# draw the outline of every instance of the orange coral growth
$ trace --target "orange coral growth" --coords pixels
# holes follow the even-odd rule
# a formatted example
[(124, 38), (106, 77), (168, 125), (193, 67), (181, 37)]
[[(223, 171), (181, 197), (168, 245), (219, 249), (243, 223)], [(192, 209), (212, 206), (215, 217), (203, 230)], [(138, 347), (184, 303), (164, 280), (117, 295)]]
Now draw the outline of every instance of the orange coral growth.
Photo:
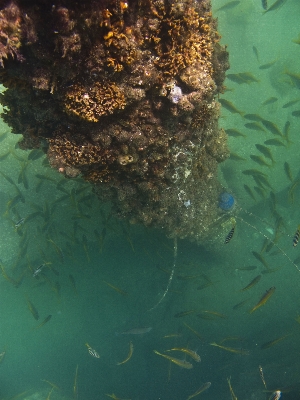
[(78, 84), (73, 85), (67, 92), (65, 96), (65, 108), (68, 113), (75, 115), (86, 121), (94, 122), (98, 122), (102, 116), (112, 114), (117, 110), (124, 109), (126, 105), (125, 97), (123, 92), (115, 83), (109, 82), (102, 83), (96, 82), (90, 87), (85, 87)]

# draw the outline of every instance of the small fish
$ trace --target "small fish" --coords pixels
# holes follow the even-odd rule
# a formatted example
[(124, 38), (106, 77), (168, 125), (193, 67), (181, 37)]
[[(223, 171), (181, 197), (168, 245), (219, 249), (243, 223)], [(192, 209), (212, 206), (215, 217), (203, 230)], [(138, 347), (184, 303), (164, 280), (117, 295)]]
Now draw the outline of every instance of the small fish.
[(254, 266), (250, 265), (252, 266), (240, 267), (236, 268), (237, 270), (246, 271), (251, 271), (257, 269), (257, 266)]
[(240, 85), (241, 84), (247, 84), (247, 81), (243, 78), (241, 77), (239, 73), (235, 74), (227, 74), (226, 77), (227, 78), (233, 82), (234, 82)]
[(121, 289), (103, 280), (103, 282), (117, 292), (123, 295), (123, 296), (127, 296), (129, 294), (125, 291), (124, 291)]
[(33, 149), (28, 155), (28, 160), (29, 160), (33, 161), (38, 159), (44, 155), (44, 152), (42, 150), (38, 149)]
[(195, 312), (195, 310), (190, 310), (186, 311), (180, 312), (174, 315), (175, 318), (180, 318), (191, 314)]
[(244, 184), (244, 188), (245, 190), (254, 201), (256, 201), (256, 199), (251, 189), (248, 185)]
[(17, 187), (17, 186), (13, 180), (9, 176), (5, 174), (1, 171), (0, 170), (0, 174), (11, 184), (16, 187)]
[(75, 372), (75, 375), (73, 387), (74, 399), (77, 400), (78, 398), (78, 389), (77, 385), (78, 373), (78, 364), (77, 364)]
[(0, 362), (1, 364), (5, 356), (6, 352), (7, 351), (4, 351), (0, 353)]
[(292, 106), (300, 101), (300, 99), (295, 99), (293, 100), (292, 100), (286, 103), (281, 107), (283, 108), (288, 108)]
[(29, 298), (26, 297), (26, 299), (28, 307), (29, 310), (35, 319), (38, 320), (39, 318), (39, 314), (37, 310), (33, 304), (29, 299)]
[(14, 225), (16, 229), (20, 227), (25, 221), (25, 218), (22, 218), (16, 222), (15, 225)]
[(297, 44), (300, 45), (300, 35), (298, 35), (298, 38), (294, 39), (292, 39), (292, 42)]
[(203, 340), (203, 337), (195, 330), (190, 326), (184, 322), (183, 324), (193, 333), (201, 340)]
[(213, 282), (207, 282), (203, 284), (198, 286), (197, 289), (198, 290), (202, 290), (213, 285)]
[(231, 352), (237, 354), (245, 355), (249, 355), (251, 353), (247, 350), (243, 349), (239, 349), (223, 346), (218, 344), (214, 342), (213, 342), (209, 344), (211, 345), (222, 349), (226, 351)]
[(269, 130), (272, 134), (277, 135), (282, 137), (282, 134), (278, 128), (272, 121), (262, 119), (264, 120), (261, 121), (265, 128)]
[(256, 122), (247, 123), (243, 125), (248, 129), (254, 130), (257, 131), (265, 132), (265, 131), (258, 122), (254, 121)]
[(298, 244), (299, 239), (300, 235), (300, 226), (299, 224), (296, 232), (293, 238), (293, 247), (296, 247)]
[(270, 149), (265, 146), (264, 146), (260, 144), (255, 144), (256, 147), (258, 151), (259, 151), (267, 158), (268, 158), (272, 161), (273, 165), (275, 162), (271, 152)]
[(262, 0), (262, 6), (264, 10), (267, 10), (268, 9), (268, 5), (267, 2), (268, 4), (267, 0)]
[(268, 400), (279, 400), (281, 397), (281, 391), (277, 390), (278, 391), (273, 392), (271, 395)]
[(237, 153), (231, 152), (230, 153), (229, 159), (233, 161), (246, 161), (246, 158), (239, 156)]
[(241, 115), (241, 117), (244, 113), (236, 108), (232, 103), (225, 99), (218, 99), (218, 100), (224, 108), (228, 110), (229, 112), (233, 113), (237, 113)]
[(300, 117), (300, 110), (296, 110), (292, 112), (292, 116), (299, 117)]
[(122, 399), (118, 397), (113, 393), (111, 394), (104, 394), (107, 396), (113, 399), (114, 400), (131, 400), (129, 399)]
[(205, 383), (194, 393), (187, 398), (187, 400), (189, 400), (197, 396), (206, 390), (211, 386), (211, 382), (207, 382)]
[(262, 103), (262, 106), (264, 106), (268, 105), (273, 104), (278, 101), (278, 98), (276, 97), (271, 97), (269, 98)]
[(225, 239), (224, 244), (228, 244), (232, 238), (235, 230), (235, 224), (231, 229), (229, 233), (227, 235)]
[(87, 343), (84, 344), (87, 346), (89, 354), (95, 358), (100, 358), (100, 356), (95, 349), (94, 349)]
[(13, 285), (17, 288), (21, 285), (23, 278), (24, 274), (22, 274), (20, 278), (17, 281), (7, 274), (5, 270), (4, 265), (0, 262), (1, 273), (2, 273), (3, 278), (7, 280), (7, 282), (11, 283)]
[(61, 262), (64, 263), (64, 255), (60, 247), (50, 238), (46, 240), (49, 242), (50, 242), (60, 259)]
[(248, 290), (257, 284), (260, 280), (262, 276), (263, 275), (259, 275), (255, 277), (250, 283), (240, 290), (240, 291), (244, 291)]
[(285, 146), (285, 144), (278, 139), (276, 138), (272, 139), (269, 139), (263, 142), (265, 143), (263, 144), (276, 146), (278, 147), (281, 146)]
[(236, 1), (231, 1), (220, 7), (216, 10), (214, 11), (216, 12), (221, 11), (225, 11), (233, 8), (237, 6), (240, 2), (241, 1), (234, 0)]
[(177, 277), (176, 275), (177, 279), (182, 280), (191, 280), (196, 278), (200, 276), (198, 275), (177, 275)]
[(294, 194), (295, 190), (299, 184), (300, 183), (300, 179), (296, 179), (298, 180), (295, 180), (293, 184), (291, 186), (288, 192), (288, 199), (291, 204), (295, 203), (294, 202), (295, 192)]
[(246, 83), (261, 82), (258, 79), (254, 77), (252, 73), (248, 72), (243, 72), (238, 74), (240, 75), (240, 76), (248, 82)]
[(121, 365), (129, 361), (132, 356), (134, 347), (133, 348), (133, 344), (130, 340), (129, 347), (129, 352), (127, 357), (122, 362), (118, 362), (117, 365)]
[(201, 360), (200, 356), (196, 353), (196, 351), (191, 350), (187, 348), (177, 348), (177, 347), (169, 350), (165, 350), (168, 352), (173, 351), (179, 351), (184, 353), (188, 355), (192, 358), (197, 362), (200, 362)]
[(277, 61), (277, 60), (278, 59), (274, 60), (268, 63), (264, 64), (260, 66), (259, 65), (259, 69), (263, 70), (268, 69), (274, 65)]
[(42, 264), (35, 269), (32, 276), (36, 278), (38, 278), (38, 277), (42, 271), (46, 266), (46, 263), (44, 263)]
[(253, 121), (259, 122), (263, 120), (264, 119), (257, 114), (245, 114), (244, 117), (246, 119)]
[(242, 307), (245, 303), (249, 301), (249, 297), (248, 299), (242, 301), (238, 303), (233, 306), (233, 310), (236, 310)]
[(8, 152), (2, 154), (1, 156), (0, 154), (0, 161), (4, 161), (10, 154), (10, 151), (6, 151)]
[(130, 334), (137, 335), (141, 335), (150, 332), (152, 329), (152, 327), (141, 327), (139, 328), (135, 328), (125, 331), (124, 331), (119, 334), (124, 335), (132, 335)]
[(228, 383), (231, 396), (231, 399), (234, 400), (238, 400), (238, 399), (233, 390), (231, 383), (231, 377), (226, 379), (228, 380), (227, 381)]
[(261, 379), (265, 388), (266, 390), (267, 388), (266, 383), (265, 381), (262, 367), (259, 365), (259, 371)]
[(297, 74), (289, 71), (285, 71), (285, 74), (289, 76), (291, 80), (297, 89), (300, 89), (300, 74)]
[(7, 138), (7, 134), (8, 132), (7, 131), (3, 133), (0, 135), (0, 142), (1, 142)]
[(271, 341), (269, 341), (261, 345), (261, 349), (265, 349), (269, 348), (283, 340), (287, 337), (291, 335), (289, 334), (285, 334), (287, 335), (282, 336)]
[(52, 317), (52, 315), (48, 315), (35, 329), (38, 329), (45, 325)]
[(228, 136), (237, 137), (242, 137), (246, 138), (247, 136), (239, 131), (235, 129), (225, 129), (225, 131)]
[(290, 181), (293, 182), (293, 178), (290, 166), (289, 165), (286, 161), (284, 164), (284, 169), (287, 176)]
[(271, 167), (271, 165), (266, 162), (262, 156), (252, 155), (250, 155), (250, 157), (253, 161), (262, 166)]
[(250, 169), (246, 170), (242, 171), (242, 172), (244, 175), (257, 176), (262, 176), (267, 177), (267, 175), (261, 171), (256, 169)]
[(226, 319), (228, 318), (227, 315), (214, 311), (209, 310), (205, 310), (203, 311), (199, 314), (197, 315), (200, 316), (204, 314), (209, 315), (211, 315), (215, 317)]
[(269, 266), (263, 257), (258, 253), (254, 251), (252, 251), (253, 256), (259, 261), (260, 261), (267, 270), (271, 268)]
[(260, 187), (254, 186), (254, 189), (259, 196), (261, 196), (264, 200), (266, 197), (265, 190), (264, 190)]
[(289, 139), (289, 135), (290, 125), (291, 125), (290, 121), (286, 121), (286, 122), (283, 129), (283, 135), (285, 140), (289, 143), (291, 143), (291, 141)]
[(178, 333), (172, 333), (174, 334), (169, 334), (162, 337), (165, 338), (169, 338), (178, 337), (182, 337), (182, 334)]
[(82, 240), (83, 248), (87, 258), (87, 261), (90, 262), (90, 259), (88, 246), (88, 242), (87, 238), (85, 234), (82, 235)]
[(158, 352), (157, 350), (154, 350), (155, 353), (167, 359), (180, 367), (187, 369), (189, 369), (193, 368), (193, 365), (189, 362), (175, 358), (169, 356)]
[(258, 62), (259, 62), (259, 57), (258, 48), (257, 50), (256, 46), (252, 46), (252, 49), (255, 56)]
[(260, 272), (265, 275), (266, 274), (273, 273), (281, 269), (282, 267), (283, 266), (279, 266), (279, 267), (267, 270), (264, 270)]
[(77, 289), (76, 287), (76, 283), (74, 278), (70, 273), (69, 275), (69, 279), (72, 287), (76, 296), (78, 295)]
[(275, 291), (275, 287), (271, 287), (270, 289), (266, 291), (266, 292), (259, 301), (249, 312), (250, 314), (252, 313), (265, 304), (271, 296), (272, 296)]
[(264, 13), (264, 14), (270, 11), (272, 11), (276, 10), (282, 6), (287, 0), (276, 0)]

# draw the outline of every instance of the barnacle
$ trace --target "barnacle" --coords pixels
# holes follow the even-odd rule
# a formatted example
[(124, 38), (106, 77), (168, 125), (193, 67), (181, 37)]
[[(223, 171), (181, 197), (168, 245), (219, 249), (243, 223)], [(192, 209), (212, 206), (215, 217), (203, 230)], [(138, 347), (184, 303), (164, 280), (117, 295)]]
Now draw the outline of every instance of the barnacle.
[(64, 105), (67, 112), (88, 121), (94, 122), (98, 122), (101, 117), (105, 115), (112, 114), (117, 110), (124, 109), (126, 104), (124, 93), (115, 83), (111, 82), (99, 83), (101, 82), (96, 82), (90, 87), (85, 87), (79, 84), (75, 84), (65, 93)]
[(134, 157), (131, 155), (121, 155), (118, 157), (118, 161), (120, 165), (126, 165), (133, 162), (134, 161)]

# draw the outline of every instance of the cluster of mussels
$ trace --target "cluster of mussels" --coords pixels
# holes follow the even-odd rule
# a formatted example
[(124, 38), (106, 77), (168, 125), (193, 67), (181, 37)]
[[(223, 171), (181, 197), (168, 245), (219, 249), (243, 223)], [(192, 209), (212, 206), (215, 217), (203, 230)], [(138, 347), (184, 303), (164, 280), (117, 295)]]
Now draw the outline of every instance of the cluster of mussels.
[(82, 176), (93, 184), (100, 199), (112, 202), (115, 214), (130, 221), (165, 229), (170, 236), (186, 237), (200, 241), (209, 235), (209, 226), (218, 213), (218, 199), (221, 189), (217, 179), (217, 164), (228, 157), (225, 133), (218, 129), (219, 103), (215, 100), (222, 87), (228, 63), (228, 53), (218, 43), (220, 37), (216, 29), (216, 21), (212, 18), (210, 0), (140, 0), (89, 0), (82, 2), (50, 0), (11, 0), (0, 8), (0, 80), (7, 89), (1, 96), (1, 103), (6, 106), (3, 118), (12, 128), (13, 133), (22, 134), (21, 149), (45, 148), (51, 166), (68, 177)]

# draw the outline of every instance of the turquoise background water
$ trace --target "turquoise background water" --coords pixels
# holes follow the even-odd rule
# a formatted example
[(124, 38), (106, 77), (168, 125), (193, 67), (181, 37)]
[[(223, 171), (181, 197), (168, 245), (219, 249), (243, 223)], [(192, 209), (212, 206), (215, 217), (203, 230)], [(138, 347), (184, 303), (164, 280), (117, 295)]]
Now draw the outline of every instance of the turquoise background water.
[[(294, 263), (299, 265), (299, 248), (292, 246), (293, 237), (300, 222), (299, 200), (300, 186), (296, 186), (293, 203), (288, 195), (291, 187), (299, 177), (299, 118), (292, 116), (292, 111), (300, 109), (300, 102), (289, 108), (281, 108), (288, 101), (300, 98), (299, 90), (285, 72), (299, 73), (300, 45), (291, 42), (299, 36), (300, 1), (287, 0), (279, 10), (263, 14), (260, 0), (243, 0), (235, 8), (216, 12), (223, 44), (228, 44), (231, 68), (228, 73), (251, 72), (260, 82), (240, 85), (227, 80), (228, 90), (222, 96), (246, 113), (259, 113), (263, 118), (273, 121), (281, 131), (287, 120), (291, 122), (289, 147), (270, 147), (276, 162), (272, 168), (258, 166), (249, 157), (250, 153), (260, 155), (255, 146), (274, 136), (269, 132), (257, 132), (243, 127), (248, 121), (238, 114), (222, 111), (220, 127), (239, 129), (247, 138), (228, 137), (230, 149), (247, 160), (239, 161), (228, 160), (220, 166), (220, 179), (236, 198), (236, 231), (230, 243), (225, 246), (222, 240), (209, 250), (185, 241), (179, 241), (177, 263), (174, 278), (167, 296), (155, 309), (149, 310), (159, 301), (165, 290), (173, 264), (173, 241), (158, 232), (111, 219), (108, 206), (99, 204), (89, 185), (80, 180), (65, 180), (54, 171), (42, 165), (43, 158), (27, 163), (27, 153), (13, 147), (19, 138), (8, 133), (9, 129), (1, 122), (1, 171), (17, 182), (22, 169), (30, 187), (25, 189), (26, 180), (17, 185), (26, 199), (16, 204), (17, 213), (13, 213), (10, 203), (18, 194), (16, 188), (1, 175), (0, 200), (1, 262), (8, 279), (0, 275), (0, 352), (7, 351), (0, 365), (0, 399), (16, 398), (47, 399), (52, 383), (56, 385), (50, 398), (106, 399), (106, 394), (115, 394), (117, 398), (147, 400), (186, 399), (206, 382), (211, 382), (211, 388), (198, 396), (208, 399), (231, 399), (227, 380), (230, 376), (235, 395), (240, 399), (257, 400), (268, 398), (257, 367), (262, 366), (268, 390), (281, 389), (283, 399), (300, 399), (300, 376), (299, 353), (300, 326), (297, 318), (300, 313), (299, 287), (300, 274)], [(267, 174), (276, 198), (276, 210), (283, 222), (277, 243), (281, 251), (275, 247), (263, 256), (273, 272), (269, 272), (251, 253), (261, 251), (266, 235), (274, 239), (276, 224), (268, 189), (262, 198), (254, 191), (256, 202), (245, 191), (243, 185), (255, 186), (253, 179), (241, 173), (244, 169), (257, 168)], [(200, 353), (201, 363), (192, 362), (193, 369), (182, 369), (154, 353), (154, 349), (163, 353), (173, 347), (188, 347)], [(269, 288), (274, 286), (276, 292), (264, 306), (252, 314), (248, 312)], [(151, 332), (141, 335), (119, 335), (115, 334), (137, 327), (152, 327)], [(249, 355), (237, 354), (209, 345), (213, 342), (238, 350), (249, 349)], [(34, 279), (31, 270), (44, 263), (48, 263), (44, 270), (46, 278)], [(251, 290), (243, 292), (239, 291), (260, 273), (263, 277)], [(41, 316), (36, 322), (28, 309), (27, 298), (33, 303)], [(207, 313), (213, 319), (203, 319), (196, 315), (204, 311), (222, 313), (226, 318)], [(135, 348), (132, 357), (126, 364), (116, 365), (128, 356), (130, 340)], [(286, 335), (283, 340), (266, 349), (260, 349), (263, 344)], [(87, 341), (99, 354), (100, 359), (91, 357), (86, 346)], [(293, 176), (292, 183), (284, 171), (284, 162), (289, 163)], [(16, 230), (13, 225), (20, 218), (33, 217)], [(273, 105), (261, 106), (270, 96), (279, 98)], [(262, 71), (258, 66), (276, 60), (271, 68)], [(191, 310), (195, 312), (177, 319), (174, 314)], [(42, 327), (35, 329), (49, 314), (53, 318)], [(213, 1), (214, 11), (223, 5), (225, 1)], [(77, 395), (74, 391), (75, 372), (78, 365)], [(248, 301), (237, 310), (232, 307), (244, 300)], [(108, 283), (128, 294), (121, 293), (104, 283)], [(72, 285), (70, 273), (76, 282), (76, 292)], [(257, 47), (259, 59), (254, 54), (252, 46)], [(239, 269), (249, 266), (256, 268), (248, 271)], [(173, 357), (182, 358), (181, 354), (173, 352)], [(42, 174), (48, 178), (41, 179), (35, 174)], [(12, 283), (23, 281), (18, 288)], [(198, 332), (201, 339), (186, 326)], [(174, 333), (177, 337), (163, 338)], [(208, 287), (197, 291), (203, 284)]]

